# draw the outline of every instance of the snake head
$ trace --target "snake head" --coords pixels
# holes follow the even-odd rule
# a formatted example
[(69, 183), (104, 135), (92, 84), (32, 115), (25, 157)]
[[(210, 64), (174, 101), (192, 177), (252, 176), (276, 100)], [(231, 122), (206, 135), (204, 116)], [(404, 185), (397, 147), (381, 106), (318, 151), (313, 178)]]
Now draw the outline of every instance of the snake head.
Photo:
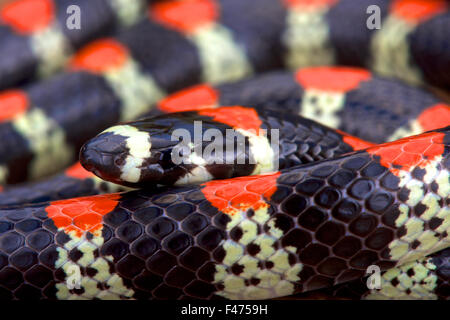
[[(229, 126), (212, 121), (209, 117), (200, 116), (195, 112), (178, 112), (154, 117), (111, 127), (87, 142), (80, 151), (80, 161), (84, 168), (105, 180), (130, 187), (146, 187), (157, 184), (166, 185), (180, 185), (205, 182), (215, 178), (228, 178), (234, 175), (247, 175), (252, 173), (255, 166), (249, 163), (236, 165), (237, 152), (234, 146), (235, 139), (202, 140), (207, 129), (213, 129), (224, 133)], [(205, 147), (214, 143), (219, 148), (226, 151), (219, 153), (214, 153), (204, 156)], [(239, 156), (248, 160), (248, 144)], [(198, 130), (198, 121), (202, 122), (200, 132)], [(225, 163), (225, 159), (231, 159), (231, 164)], [(196, 133), (200, 135), (200, 139), (195, 138)], [(224, 145), (234, 145), (230, 147)]]
[(111, 127), (87, 142), (81, 149), (80, 154), (80, 161), (84, 168), (93, 173), (104, 180), (131, 187), (139, 187), (146, 183), (151, 184), (171, 184), (170, 177), (170, 173), (181, 170), (171, 160), (170, 154), (177, 142), (173, 141), (157, 128), (145, 131), (140, 131), (137, 127), (130, 124)]

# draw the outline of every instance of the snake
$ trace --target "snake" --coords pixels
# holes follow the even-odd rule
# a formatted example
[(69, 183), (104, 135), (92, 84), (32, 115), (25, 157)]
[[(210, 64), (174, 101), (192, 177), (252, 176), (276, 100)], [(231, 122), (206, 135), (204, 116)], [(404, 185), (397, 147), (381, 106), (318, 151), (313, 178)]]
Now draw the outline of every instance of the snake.
[[(202, 82), (217, 84), (234, 81), (267, 71), (283, 68), (294, 70), (303, 67), (336, 64), (364, 67), (386, 77), (395, 77), (413, 84), (430, 84), (443, 89), (449, 88), (447, 32), (449, 20), (447, 1), (396, 0), (358, 1), (263, 0), (256, 2), (233, 0), (192, 0), (188, 1), (168, 1), (151, 3), (141, 19), (107, 38), (99, 38), (83, 46), (69, 58), (62, 72), (24, 87), (10, 88), (0, 95), (0, 109), (4, 109), (0, 131), (5, 138), (0, 145), (0, 182), (9, 184), (39, 179), (63, 170), (77, 160), (78, 150), (85, 141), (119, 121), (133, 120), (145, 113), (165, 95)], [(376, 29), (367, 28), (367, 10), (369, 5), (376, 5), (380, 9), (381, 28)]]
[[(400, 300), (423, 299), (437, 299), (448, 300), (449, 276), (448, 278), (449, 264), (448, 260), (449, 258), (450, 250), (446, 249), (425, 259), (409, 263), (397, 268), (393, 268), (383, 274), (380, 286), (382, 290), (370, 290), (367, 285), (367, 281), (360, 279), (329, 288), (296, 295), (295, 298), (308, 300), (315, 299), (370, 299), (375, 300), (380, 299), (396, 299)], [(435, 286), (435, 290), (430, 291), (429, 288)]]
[[(179, 14), (188, 8), (205, 8), (208, 16), (220, 6), (222, 19), (226, 22), (227, 5), (236, 10), (238, 2), (184, 1), (152, 6), (149, 20), (144, 20), (113, 39), (102, 40), (81, 50), (71, 61), (68, 71), (22, 90), (8, 91), (6, 97), (27, 106), (19, 108), (19, 117), (39, 114), (41, 105), (63, 103), (60, 88), (70, 91), (75, 104), (89, 104), (93, 121), (102, 123), (87, 133), (75, 128), (82, 117), (69, 117), (76, 151), (90, 137), (120, 120), (128, 120), (150, 110), (149, 105), (159, 102), (150, 112), (169, 112), (176, 101), (186, 106), (202, 97), (200, 110), (184, 112), (183, 119), (218, 117), (232, 107), (213, 108), (224, 105), (255, 106), (249, 112), (265, 125), (290, 124), (293, 131), (307, 123), (326, 137), (339, 145), (333, 152), (324, 141), (291, 141), (289, 159), (294, 165), (276, 173), (205, 182), (199, 185), (153, 190), (146, 185), (144, 190), (57, 201), (64, 193), (34, 200), (50, 202), (1, 208), (2, 242), (0, 272), (0, 296), (8, 298), (131, 298), (135, 299), (156, 298), (171, 299), (189, 297), (242, 299), (271, 298), (331, 287), (336, 290), (361, 279), (370, 264), (380, 265), (386, 278), (414, 265), (417, 276), (423, 265), (428, 273), (428, 290), (439, 296), (446, 279), (438, 274), (448, 246), (448, 127), (448, 107), (432, 95), (394, 80), (378, 79), (365, 70), (352, 69), (348, 78), (334, 68), (309, 68), (258, 77), (235, 84), (219, 84), (248, 75), (216, 80), (204, 70), (217, 67), (211, 59), (175, 68), (151, 59), (142, 61), (149, 54), (147, 49), (133, 47), (143, 42), (129, 31), (150, 28), (137, 36), (152, 35), (153, 20), (161, 34), (174, 40), (174, 53), (184, 44), (178, 33), (197, 45), (202, 59), (207, 59), (200, 39), (213, 30), (196, 31), (198, 21), (180, 26)], [(131, 139), (150, 122), (181, 121), (173, 113), (112, 128), (90, 141), (85, 147), (114, 137)], [(263, 13), (248, 4), (241, 4), (259, 19), (250, 20), (258, 26), (268, 14), (276, 21), (280, 12), (289, 16), (299, 14), (310, 1), (288, 1), (279, 7), (278, 1), (267, 1), (268, 11)], [(247, 51), (253, 65), (251, 73), (269, 70), (278, 66), (274, 48), (251, 55), (253, 49), (277, 42), (280, 38), (278, 33), (273, 42), (251, 44), (255, 36), (248, 38)], [(25, 162), (10, 161), (6, 181), (15, 182), (38, 177), (33, 169), (24, 173), (24, 162), (39, 167), (39, 155), (27, 146)], [(82, 289), (69, 290), (65, 282), (71, 268), (82, 269)], [(318, 14), (339, 12), (346, 1), (320, 1)], [(78, 180), (100, 181), (76, 165), (65, 172)], [(288, 112), (319, 118), (325, 109), (324, 122), (343, 131), (334, 131)], [(367, 143), (343, 132), (350, 133), (378, 143), (425, 131), (422, 135), (378, 145)], [(198, 82), (199, 78), (213, 84), (197, 86), (162, 100), (165, 94)], [(334, 98), (339, 105), (333, 114), (326, 114), (327, 107), (319, 104), (324, 94), (328, 101)], [(445, 2), (435, 3), (425, 19), (440, 18)], [(104, 163), (89, 164), (81, 163), (101, 177)], [(143, 80), (141, 88), (122, 86), (131, 77)], [(443, 87), (439, 72), (427, 77), (427, 82)], [(362, 113), (361, 123), (345, 117), (349, 110)], [(237, 127), (227, 114), (218, 128)], [(329, 88), (324, 80), (331, 76), (330, 69), (338, 75)], [(383, 118), (398, 121), (387, 128), (378, 122)], [(148, 69), (164, 66), (160, 72), (153, 72), (155, 83), (148, 76)], [(137, 114), (128, 114), (130, 105), (143, 105)], [(103, 65), (106, 56), (115, 65), (113, 72)], [(385, 91), (371, 99), (373, 86)], [(401, 94), (386, 100), (394, 86)], [(223, 26), (213, 22), (214, 32), (224, 32)], [(118, 61), (129, 68), (116, 73)], [(100, 182), (100, 192), (105, 192), (110, 183)], [(72, 161), (74, 152), (68, 152), (65, 165)], [(431, 116), (436, 119), (429, 128), (425, 125)], [(268, 104), (263, 93), (272, 89)], [(256, 32), (251, 22), (243, 29)], [(417, 294), (417, 290), (405, 289), (406, 295)], [(243, 56), (238, 52), (236, 60), (240, 67)], [(238, 21), (225, 27), (240, 28)], [(150, 100), (145, 97), (148, 87), (152, 92)], [(9, 136), (18, 134), (5, 126)], [(287, 112), (280, 121), (280, 108)], [(333, 62), (346, 63), (343, 56)], [(142, 75), (135, 74), (136, 68), (144, 70)], [(396, 76), (406, 76), (404, 68)], [(249, 167), (243, 173), (253, 172), (255, 168)], [(427, 261), (421, 257), (435, 253)], [(108, 176), (115, 168), (106, 167)], [(406, 101), (412, 95), (421, 99)], [(114, 52), (105, 56), (105, 48)], [(108, 115), (99, 120), (99, 112)], [(214, 178), (218, 172), (207, 171)], [(263, 110), (271, 104), (277, 108)], [(220, 61), (220, 52), (213, 58)], [(233, 37), (246, 36), (238, 32)], [(49, 180), (34, 185), (45, 185)], [(168, 53), (160, 50), (161, 57)]]
[[(326, 159), (267, 174), (239, 177), (155, 192), (150, 188), (119, 194), (99, 195), (3, 209), (1, 216), (2, 228), (7, 230), (2, 236), (3, 261), (9, 262), (0, 272), (0, 280), (7, 288), (8, 295), (18, 299), (45, 297), (51, 299), (91, 298), (176, 299), (186, 297), (200, 298), (259, 299), (276, 297), (328, 287), (363, 277), (368, 266), (377, 265), (384, 271), (410, 262), (448, 247), (448, 233), (449, 127)], [(65, 280), (72, 269), (81, 270), (81, 286), (70, 291)], [(60, 271), (60, 279), (56, 278), (49, 268)]]
[[(322, 121), (344, 132), (348, 132), (369, 141), (382, 142), (445, 126), (448, 122), (449, 108), (447, 104), (427, 91), (409, 86), (397, 81), (377, 76), (364, 69), (341, 67), (314, 67), (300, 69), (294, 72), (284, 71), (274, 71), (248, 79), (214, 86), (206, 83), (193, 86), (176, 92), (162, 99), (142, 117), (152, 116), (204, 108), (212, 108), (222, 105), (239, 105), (252, 106), (256, 109), (263, 110), (268, 106), (275, 109)], [(119, 186), (98, 178), (82, 168), (81, 163), (76, 163), (63, 172), (37, 182), (30, 182), (17, 185), (7, 185), (0, 189), (0, 206), (56, 200), (125, 190)], [(325, 99), (329, 95), (338, 97), (333, 112), (319, 116), (319, 110), (326, 110), (330, 103)], [(73, 110), (87, 110), (80, 117), (91, 119), (88, 113), (90, 109), (82, 108), (76, 103)], [(82, 136), (84, 128), (79, 126), (73, 126), (74, 136)], [(329, 79), (326, 83), (317, 83), (316, 78), (317, 73)], [(362, 120), (358, 122), (352, 121), (352, 115), (357, 115)], [(384, 94), (388, 90), (396, 93), (391, 95)], [(342, 85), (344, 78), (348, 84)], [(73, 114), (68, 106), (68, 114)], [(315, 100), (324, 101), (311, 103)], [(73, 121), (68, 116), (67, 121)]]

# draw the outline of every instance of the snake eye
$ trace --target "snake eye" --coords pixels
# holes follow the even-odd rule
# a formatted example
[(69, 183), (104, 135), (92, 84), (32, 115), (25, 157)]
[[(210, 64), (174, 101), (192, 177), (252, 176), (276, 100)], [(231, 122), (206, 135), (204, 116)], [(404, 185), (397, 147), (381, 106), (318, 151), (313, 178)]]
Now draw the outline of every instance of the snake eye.
[(100, 159), (100, 155), (94, 150), (90, 150), (83, 146), (80, 151), (80, 161), (83, 167), (87, 170), (92, 172), (95, 168), (98, 161), (97, 159)]

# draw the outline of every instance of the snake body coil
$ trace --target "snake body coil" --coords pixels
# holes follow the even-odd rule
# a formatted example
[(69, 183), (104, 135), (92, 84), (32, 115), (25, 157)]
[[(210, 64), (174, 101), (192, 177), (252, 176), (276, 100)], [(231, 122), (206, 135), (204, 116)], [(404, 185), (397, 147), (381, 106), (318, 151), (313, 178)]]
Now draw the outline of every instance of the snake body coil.
[[(330, 286), (362, 277), (368, 265), (375, 264), (385, 270), (448, 247), (449, 145), (449, 127), (328, 160), (292, 168), (278, 173), (210, 182), (197, 186), (171, 190), (151, 195), (151, 190), (58, 201), (40, 205), (2, 210), (2, 260), (11, 262), (0, 271), (0, 282), (18, 299), (22, 293), (64, 299), (74, 295), (89, 298), (97, 297), (144, 298), (178, 298), (185, 296), (208, 298), (219, 296), (230, 298), (269, 298)], [(65, 282), (69, 269), (78, 266), (82, 273), (81, 289), (68, 290)]]
[[(94, 135), (119, 121), (132, 120), (146, 112), (166, 94), (205, 81), (215, 84), (237, 80), (253, 74), (284, 67), (294, 69), (305, 66), (337, 63), (355, 66), (365, 66), (383, 75), (392, 76), (415, 83), (427, 82), (445, 88), (449, 87), (447, 54), (446, 35), (449, 20), (446, 1), (433, 1), (428, 4), (418, 0), (424, 8), (417, 16), (408, 14), (410, 0), (382, 1), (356, 1), (351, 0), (311, 2), (307, 1), (263, 0), (256, 2), (234, 0), (191, 0), (187, 1), (170, 1), (151, 5), (144, 19), (121, 31), (113, 38), (99, 39), (82, 48), (69, 61), (67, 71), (48, 80), (26, 87), (24, 91), (5, 92), (0, 98), (0, 106), (8, 106), (13, 98), (15, 112), (8, 113), (0, 127), (0, 132), (4, 138), (0, 146), (0, 182), (16, 183), (29, 179), (37, 179), (61, 170), (73, 162), (82, 143)], [(367, 5), (378, 5), (381, 11), (382, 28), (371, 30), (366, 27)], [(185, 20), (189, 12), (202, 12), (191, 19)], [(308, 21), (316, 21), (319, 25), (311, 28)], [(329, 98), (339, 101), (340, 97), (331, 94)], [(296, 43), (294, 39), (303, 39), (304, 43)], [(40, 123), (35, 128), (28, 123)], [(296, 34), (303, 29), (305, 34)], [(437, 32), (443, 38), (434, 36)]]

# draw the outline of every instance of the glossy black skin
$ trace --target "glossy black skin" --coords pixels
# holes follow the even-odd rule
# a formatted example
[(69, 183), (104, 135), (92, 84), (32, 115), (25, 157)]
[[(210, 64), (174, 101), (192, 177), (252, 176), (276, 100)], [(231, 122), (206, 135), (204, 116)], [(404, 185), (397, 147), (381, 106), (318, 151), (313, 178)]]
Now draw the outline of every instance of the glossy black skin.
[[(32, 104), (44, 109), (46, 114), (64, 128), (68, 135), (68, 139), (76, 151), (89, 139), (118, 121), (120, 112), (120, 102), (102, 78), (85, 72), (78, 72), (58, 76), (48, 81), (41, 82), (31, 86), (27, 89)], [(406, 85), (396, 81), (373, 77), (369, 81), (361, 83), (359, 87), (347, 93), (343, 110), (340, 114), (341, 120), (340, 130), (364, 138), (369, 141), (382, 142), (399, 127), (406, 125), (420, 114), (424, 109), (440, 102), (435, 96), (423, 90)], [(285, 112), (300, 113), (299, 107), (301, 103), (304, 91), (295, 80), (292, 72), (282, 71), (269, 73), (245, 80), (214, 87), (219, 94), (219, 105), (249, 105), (258, 110), (263, 110), (269, 107)], [(8, 183), (14, 183), (26, 180), (28, 167), (33, 156), (28, 150), (28, 142), (13, 129), (9, 122), (0, 124), (0, 136), (7, 137), (0, 142), (0, 153), (9, 170)], [(163, 112), (155, 107), (147, 116), (154, 116)], [(74, 192), (69, 194), (75, 197), (83, 195), (83, 193)]]
[[(214, 154), (204, 159), (207, 163), (206, 168), (215, 179), (224, 179), (251, 174), (255, 168), (254, 156), (249, 148), (249, 139), (237, 131), (233, 132), (239, 137), (235, 139), (225, 131), (233, 128), (225, 124), (215, 121), (211, 117), (200, 115), (196, 111), (166, 114), (133, 122), (125, 123), (149, 134), (151, 146), (151, 157), (144, 160), (141, 169), (140, 180), (134, 184), (121, 180), (121, 167), (129, 153), (125, 137), (109, 132), (103, 133), (87, 142), (83, 147), (80, 153), (80, 161), (83, 166), (105, 180), (132, 187), (143, 187), (157, 184), (172, 185), (186, 174), (194, 169), (197, 165), (187, 163), (175, 164), (171, 155), (181, 149), (178, 140), (173, 138), (174, 130), (183, 129), (189, 132), (190, 139), (183, 143), (193, 142), (204, 155), (205, 148), (211, 149), (211, 145), (215, 145), (224, 150), (223, 154)], [(335, 155), (353, 151), (352, 147), (348, 145), (342, 140), (342, 136), (334, 131), (311, 120), (270, 108), (266, 108), (258, 111), (258, 117), (262, 122), (261, 129), (266, 130), (269, 143), (273, 143), (275, 153), (279, 146), (279, 170), (300, 164), (331, 158)], [(224, 138), (215, 142), (205, 138), (205, 131), (212, 128), (218, 130)], [(196, 143), (195, 121), (201, 121), (201, 136)], [(271, 131), (274, 129), (278, 130), (278, 136), (279, 145), (276, 145), (276, 136), (272, 142)], [(245, 142), (244, 148), (238, 143)]]
[[(329, 160), (316, 162), (283, 170), (276, 180), (276, 190), (270, 199), (263, 199), (269, 206), (268, 213), (275, 226), (282, 231), (282, 235), (275, 243), (276, 248), (291, 246), (297, 248), (296, 253), (289, 254), (289, 264), (302, 263), (303, 267), (299, 273), (300, 280), (295, 283), (294, 292), (299, 293), (332, 286), (365, 277), (368, 265), (376, 264), (384, 271), (394, 266), (396, 261), (391, 260), (388, 247), (392, 240), (404, 234), (395, 222), (400, 212), (397, 205), (405, 202), (403, 188), (399, 184), (399, 179), (379, 163), (379, 159), (363, 150)], [(157, 193), (149, 189), (122, 194), (116, 206), (102, 218), (104, 240), (96, 252), (97, 257), (113, 256), (114, 262), (110, 264), (110, 272), (119, 274), (125, 286), (134, 290), (133, 299), (181, 299), (186, 298), (209, 299), (217, 298), (216, 292), (222, 290), (221, 283), (214, 283), (215, 264), (223, 262), (225, 252), (222, 246), (223, 240), (239, 241), (243, 234), (239, 226), (227, 231), (230, 216), (213, 207), (202, 191), (205, 186), (190, 186), (182, 188), (166, 188)], [(55, 283), (65, 282), (65, 273), (54, 266), (58, 256), (56, 248), (65, 244), (70, 240), (62, 230), (58, 230), (45, 211), (49, 203), (0, 210), (0, 296), (5, 299), (56, 299)], [(445, 148), (441, 164), (441, 169), (450, 170), (450, 127), (438, 131), (445, 134), (444, 142)], [(68, 253), (68, 259), (77, 264), (82, 255), (75, 247)], [(255, 255), (260, 249), (256, 243), (248, 243), (245, 249), (246, 254)], [(95, 276), (95, 270), (83, 267), (82, 274), (91, 277)], [(266, 232), (269, 221), (258, 227), (258, 235)], [(262, 259), (259, 268), (270, 269), (271, 265)], [(423, 229), (430, 230), (437, 227), (427, 223)], [(420, 207), (409, 207), (419, 216)], [(245, 215), (250, 219), (254, 214), (250, 208)], [(238, 266), (232, 270), (239, 274), (243, 271)], [(82, 290), (71, 293), (83, 294)], [(92, 239), (88, 232), (86, 239)]]
[[(29, 102), (29, 111), (38, 108), (64, 130), (68, 146), (73, 149), (74, 161), (78, 160), (78, 150), (85, 141), (110, 125), (119, 121), (120, 113), (120, 101), (114, 94), (104, 79), (96, 75), (85, 72), (72, 72), (74, 73), (61, 74), (44, 81), (33, 84), (26, 88), (25, 92), (28, 96)], [(0, 122), (0, 135), (2, 139), (0, 143), (0, 163), (8, 167), (7, 183), (14, 184), (27, 180), (29, 173), (29, 165), (34, 156), (29, 143), (21, 134), (14, 129), (11, 122)], [(53, 164), (56, 172), (59, 168), (60, 164)]]
[[(22, 292), (26, 291), (24, 290), (20, 291)], [(447, 29), (449, 28), (445, 29), (443, 30), (449, 30)], [(373, 4), (373, 1), (372, 2)], [(350, 60), (351, 60), (351, 59), (350, 58)], [(428, 58), (428, 60), (429, 60), (429, 59)], [(445, 75), (445, 72), (444, 73)], [(2, 290), (2, 292), (3, 292), (3, 291)]]
[[(202, 136), (205, 131), (209, 129), (216, 129), (223, 133), (232, 127), (213, 121), (208, 117), (202, 117), (194, 112), (186, 112), (188, 113), (173, 114), (129, 123), (129, 125), (134, 126), (140, 130), (148, 133), (151, 144), (151, 157), (144, 160), (142, 167), (145, 169), (141, 176), (147, 183), (152, 185), (159, 184), (174, 184), (179, 178), (183, 176), (195, 167), (195, 164), (183, 163), (177, 165), (172, 162), (172, 152), (176, 152), (180, 140), (171, 138), (174, 130), (179, 129), (187, 130), (192, 138), (188, 140), (194, 139), (194, 120), (202, 121)], [(103, 179), (117, 183), (120, 182), (121, 168), (120, 164), (124, 163), (129, 151), (126, 145), (126, 138), (111, 132), (101, 134), (87, 142), (80, 151), (80, 161), (86, 169), (93, 172)], [(241, 175), (247, 175), (251, 173), (252, 165), (247, 165), (248, 169), (243, 169)], [(235, 159), (235, 149), (230, 149), (229, 156)], [(200, 141), (200, 148), (203, 149), (209, 143)], [(248, 164), (248, 146), (246, 149), (246, 161)], [(225, 171), (231, 170), (233, 166), (228, 166), (231, 168)], [(133, 184), (126, 184), (130, 186), (136, 186)]]
[[(106, 82), (102, 75), (85, 72), (62, 72), (46, 81), (33, 83), (26, 90), (30, 95), (30, 104), (43, 108), (47, 116), (54, 120), (63, 127), (68, 136), (67, 140), (74, 148), (74, 155), (77, 154), (81, 145), (96, 134), (118, 122), (122, 104), (115, 92)], [(140, 65), (143, 73), (150, 74), (155, 80), (158, 86), (168, 93), (200, 82), (203, 72), (199, 54), (193, 43), (182, 34), (146, 18), (133, 26), (120, 30), (114, 38), (129, 50), (133, 59)], [(267, 30), (269, 44), (276, 42), (284, 20), (273, 20), (273, 15), (282, 17), (284, 10), (276, 0), (260, 0), (260, 4), (273, 10), (257, 10), (254, 5), (235, 0), (223, 1), (222, 16), (243, 34), (238, 37), (247, 42), (241, 44), (255, 56), (255, 71), (261, 72), (271, 68), (281, 67), (280, 63), (275, 65), (270, 61), (280, 61), (274, 57), (275, 52), (269, 52), (265, 44), (259, 41), (255, 42), (263, 27)], [(0, 123), (0, 136), (5, 137), (0, 144), (0, 163), (8, 168), (7, 183), (19, 183), (28, 180), (28, 166), (34, 156), (27, 141), (12, 127), (10, 122)], [(253, 9), (244, 15), (234, 15), (242, 7)], [(278, 26), (268, 28), (270, 20)], [(57, 164), (53, 164), (56, 173), (60, 169)], [(8, 51), (9, 57), (19, 57)], [(14, 50), (11, 46), (5, 50)], [(28, 76), (35, 71), (29, 71)], [(182, 59), (179, 52), (183, 52)]]
[[(270, 115), (270, 127), (284, 127), (283, 134), (290, 137), (283, 140), (284, 143), (280, 144), (282, 156), (280, 166), (284, 168), (299, 163), (306, 163), (317, 160), (340, 154), (352, 150), (342, 144), (341, 135), (327, 128), (303, 119), (298, 123), (302, 123), (297, 130), (294, 128), (292, 122), (298, 116), (285, 115), (283, 120), (277, 120), (277, 117), (285, 113), (274, 112), (265, 112), (261, 110), (262, 114)], [(85, 179), (76, 179), (67, 175), (62, 173), (38, 182), (23, 183), (15, 186), (5, 186), (0, 195), (0, 206), (49, 201), (93, 195), (105, 192), (109, 188), (95, 185), (93, 179), (89, 178)], [(154, 147), (159, 143), (159, 148), (162, 153), (164, 148), (163, 141), (167, 141), (170, 135), (166, 135), (163, 139), (158, 139), (154, 136), (152, 142)], [(301, 134), (297, 138), (292, 136), (293, 132)], [(173, 120), (180, 125), (181, 118)], [(297, 154), (300, 147), (303, 151), (302, 155)], [(192, 122), (185, 125), (191, 129)], [(229, 126), (221, 124), (223, 130)], [(316, 144), (315, 154), (311, 151)], [(124, 141), (120, 137), (116, 137), (120, 141)], [(192, 115), (193, 119), (199, 116)], [(169, 144), (168, 149), (173, 148)], [(161, 120), (167, 118), (165, 115)], [(312, 127), (314, 130), (308, 132)], [(139, 123), (146, 123), (145, 120)], [(207, 123), (211, 120), (207, 118)], [(301, 139), (305, 139), (304, 143)], [(328, 149), (328, 153), (324, 151)], [(182, 173), (186, 172), (181, 170)]]
[[(170, 93), (202, 82), (203, 68), (202, 59), (195, 44), (185, 35), (174, 29), (162, 25), (150, 19), (146, 19), (131, 28), (119, 33), (116, 38), (129, 49), (133, 57), (141, 66), (145, 72), (151, 74), (159, 86)], [(280, 37), (285, 27), (286, 9), (280, 0), (258, 0), (258, 3), (249, 1), (233, 0), (217, 0), (218, 14), (217, 22), (231, 31), (233, 39), (245, 52), (255, 73), (259, 73), (284, 67), (282, 60), (284, 52)]]
[[(343, 107), (337, 114), (341, 124), (336, 128), (370, 142), (382, 143), (400, 127), (408, 126), (411, 120), (417, 118), (422, 111), (429, 107), (442, 102), (436, 97), (425, 90), (407, 85), (401, 82), (373, 76), (367, 81), (362, 81), (357, 87), (345, 93), (345, 99)], [(217, 105), (242, 105), (251, 106), (257, 109), (263, 109), (270, 105), (274, 108), (295, 114), (302, 114), (301, 106), (304, 99), (305, 88), (296, 81), (293, 74), (289, 72), (280, 72), (276, 71), (245, 80), (214, 86), (219, 96)]]
[[(31, 105), (42, 107), (49, 118), (53, 119), (63, 127), (76, 154), (82, 144), (102, 130), (117, 123), (122, 103), (114, 91), (99, 74), (63, 72), (48, 82), (38, 82), (25, 89), (30, 93)], [(151, 75), (159, 87), (168, 93), (202, 82), (203, 73), (200, 55), (194, 44), (183, 34), (146, 18), (134, 26), (121, 30), (114, 38), (127, 48), (144, 73)], [(221, 0), (219, 22), (230, 29), (237, 44), (244, 48), (255, 73), (284, 68), (282, 58), (286, 50), (280, 40), (286, 25), (287, 8), (279, 0), (259, 0), (257, 4), (239, 0)], [(421, 93), (416, 95), (402, 84), (395, 85), (392, 81), (382, 80), (384, 86), (367, 81), (367, 88), (381, 89), (378, 95), (365, 90), (361, 97), (359, 92), (346, 96), (347, 106), (338, 115), (342, 120), (339, 129), (373, 142), (384, 142), (382, 137), (407, 123), (419, 113), (415, 107), (405, 112), (404, 106), (420, 106), (424, 108), (430, 105), (430, 95)], [(332, 25), (331, 42), (338, 47), (343, 43), (338, 56), (345, 64), (363, 66), (368, 51), (359, 48), (367, 48), (374, 31), (360, 30), (354, 46), (346, 45), (357, 28), (348, 33), (337, 31), (343, 14), (356, 21), (367, 18), (364, 10), (360, 11), (361, 4), (355, 5), (352, 0), (343, 0), (329, 10), (328, 17)], [(255, 107), (266, 102), (297, 113), (302, 90), (288, 91), (298, 87), (291, 75), (279, 85), (275, 85), (268, 79), (264, 86), (246, 87), (220, 102), (221, 105), (241, 104)], [(27, 180), (27, 168), (34, 155), (27, 141), (6, 122), (1, 124), (0, 133), (4, 138), (0, 144), (0, 163), (9, 169), (7, 183), (18, 183)], [(28, 53), (22, 40), (15, 39), (16, 35), (9, 35), (13, 44), (1, 47), (5, 52), (3, 61), (9, 66), (15, 64), (14, 59), (30, 60), (33, 66), (34, 58)], [(432, 79), (445, 87), (446, 68), (434, 59), (428, 59), (443, 69)], [(35, 67), (20, 67), (14, 68), (18, 75), (25, 74), (29, 77)], [(383, 17), (389, 9), (385, 1), (379, 0), (370, 3), (380, 5)], [(0, 75), (0, 79), (10, 79), (17, 83), (15, 70), (14, 74)], [(423, 51), (422, 39), (417, 45), (417, 52)], [(289, 90), (280, 90), (281, 84), (285, 85), (290, 82)], [(0, 28), (0, 35), (11, 32)], [(56, 163), (51, 165), (55, 167), (55, 174), (60, 169)], [(271, 84), (278, 89), (266, 91)], [(430, 26), (422, 32), (429, 32)], [(93, 1), (83, 1), (88, 5)], [(351, 48), (344, 53), (343, 48)], [(383, 111), (378, 110), (381, 103)], [(356, 117), (361, 121), (353, 121)], [(76, 37), (71, 31), (71, 36)]]
[[(106, 182), (96, 183), (93, 177), (81, 179), (69, 176), (65, 173), (61, 173), (42, 181), (24, 183), (10, 186), (5, 186), (0, 193), (0, 208), (15, 205), (21, 205), (29, 203), (36, 203), (66, 199), (87, 196), (95, 195), (103, 193), (112, 192), (110, 185)], [(124, 191), (119, 188), (118, 191)]]
[[(280, 0), (258, 0), (258, 7), (263, 10), (255, 10), (255, 3), (236, 0), (219, 0), (219, 22), (231, 30), (236, 41), (244, 48), (255, 71), (260, 72), (284, 67), (283, 56), (286, 49), (282, 44), (281, 35), (285, 27), (287, 9)], [(146, 60), (146, 68), (151, 68), (159, 84), (170, 91), (181, 89), (184, 86), (200, 81), (200, 60), (192, 44), (174, 31), (141, 22), (139, 26), (131, 27), (132, 32), (125, 32), (120, 37), (124, 42), (129, 44), (135, 58)], [(335, 53), (336, 64), (369, 67), (370, 47), (371, 39), (377, 30), (369, 30), (366, 25), (367, 19), (366, 8), (371, 5), (377, 5), (380, 9), (381, 19), (385, 18), (389, 12), (390, 0), (361, 0), (357, 2), (350, 0), (341, 0), (328, 11), (326, 18), (330, 32), (329, 36), (331, 45)], [(436, 16), (420, 24), (412, 33), (409, 39), (412, 60), (419, 66), (428, 82), (443, 88), (449, 88), (448, 68), (450, 55), (447, 43), (450, 18), (448, 12)], [(62, 29), (73, 48), (77, 48), (91, 40), (115, 33), (118, 26), (117, 19), (107, 0), (62, 0), (56, 2), (56, 17), (60, 24), (64, 25), (67, 18), (66, 10), (68, 5), (73, 4), (79, 5), (83, 14), (82, 19), (83, 30)], [(4, 45), (0, 49), (1, 56), (5, 57), (0, 64), (0, 88), (9, 87), (33, 78), (38, 62), (31, 49), (28, 37), (16, 34), (8, 27), (0, 27), (0, 40)], [(145, 43), (152, 43), (152, 48), (141, 48)], [(183, 49), (183, 59), (179, 59), (179, 49)], [(437, 34), (436, 30), (440, 31), (442, 36), (429, 36)], [(348, 23), (342, 24), (343, 16)], [(181, 70), (182, 78), (176, 70)]]
[[(363, 299), (372, 291), (367, 288), (367, 278), (362, 278), (357, 280), (331, 287), (306, 293), (295, 295), (290, 298), (294, 299), (345, 299), (358, 300)], [(433, 292), (437, 297), (438, 300), (448, 300), (450, 296), (450, 249), (445, 249), (429, 256), (431, 263), (437, 267), (431, 274), (437, 277), (435, 290)], [(414, 271), (410, 269), (410, 274), (413, 275)], [(384, 297), (388, 300), (390, 297)]]
[[(55, 19), (70, 46), (72, 50), (76, 50), (88, 42), (98, 38), (111, 35), (115, 33), (120, 25), (116, 14), (108, 0), (52, 0), (55, 7)], [(3, 57), (0, 62), (0, 89), (5, 89), (9, 87), (16, 86), (36, 79), (38, 66), (40, 62), (38, 57), (34, 54), (31, 45), (31, 35), (18, 34), (8, 26), (0, 26), (0, 55)], [(67, 9), (70, 5), (75, 5), (80, 6), (82, 30), (65, 28), (68, 16)]]

